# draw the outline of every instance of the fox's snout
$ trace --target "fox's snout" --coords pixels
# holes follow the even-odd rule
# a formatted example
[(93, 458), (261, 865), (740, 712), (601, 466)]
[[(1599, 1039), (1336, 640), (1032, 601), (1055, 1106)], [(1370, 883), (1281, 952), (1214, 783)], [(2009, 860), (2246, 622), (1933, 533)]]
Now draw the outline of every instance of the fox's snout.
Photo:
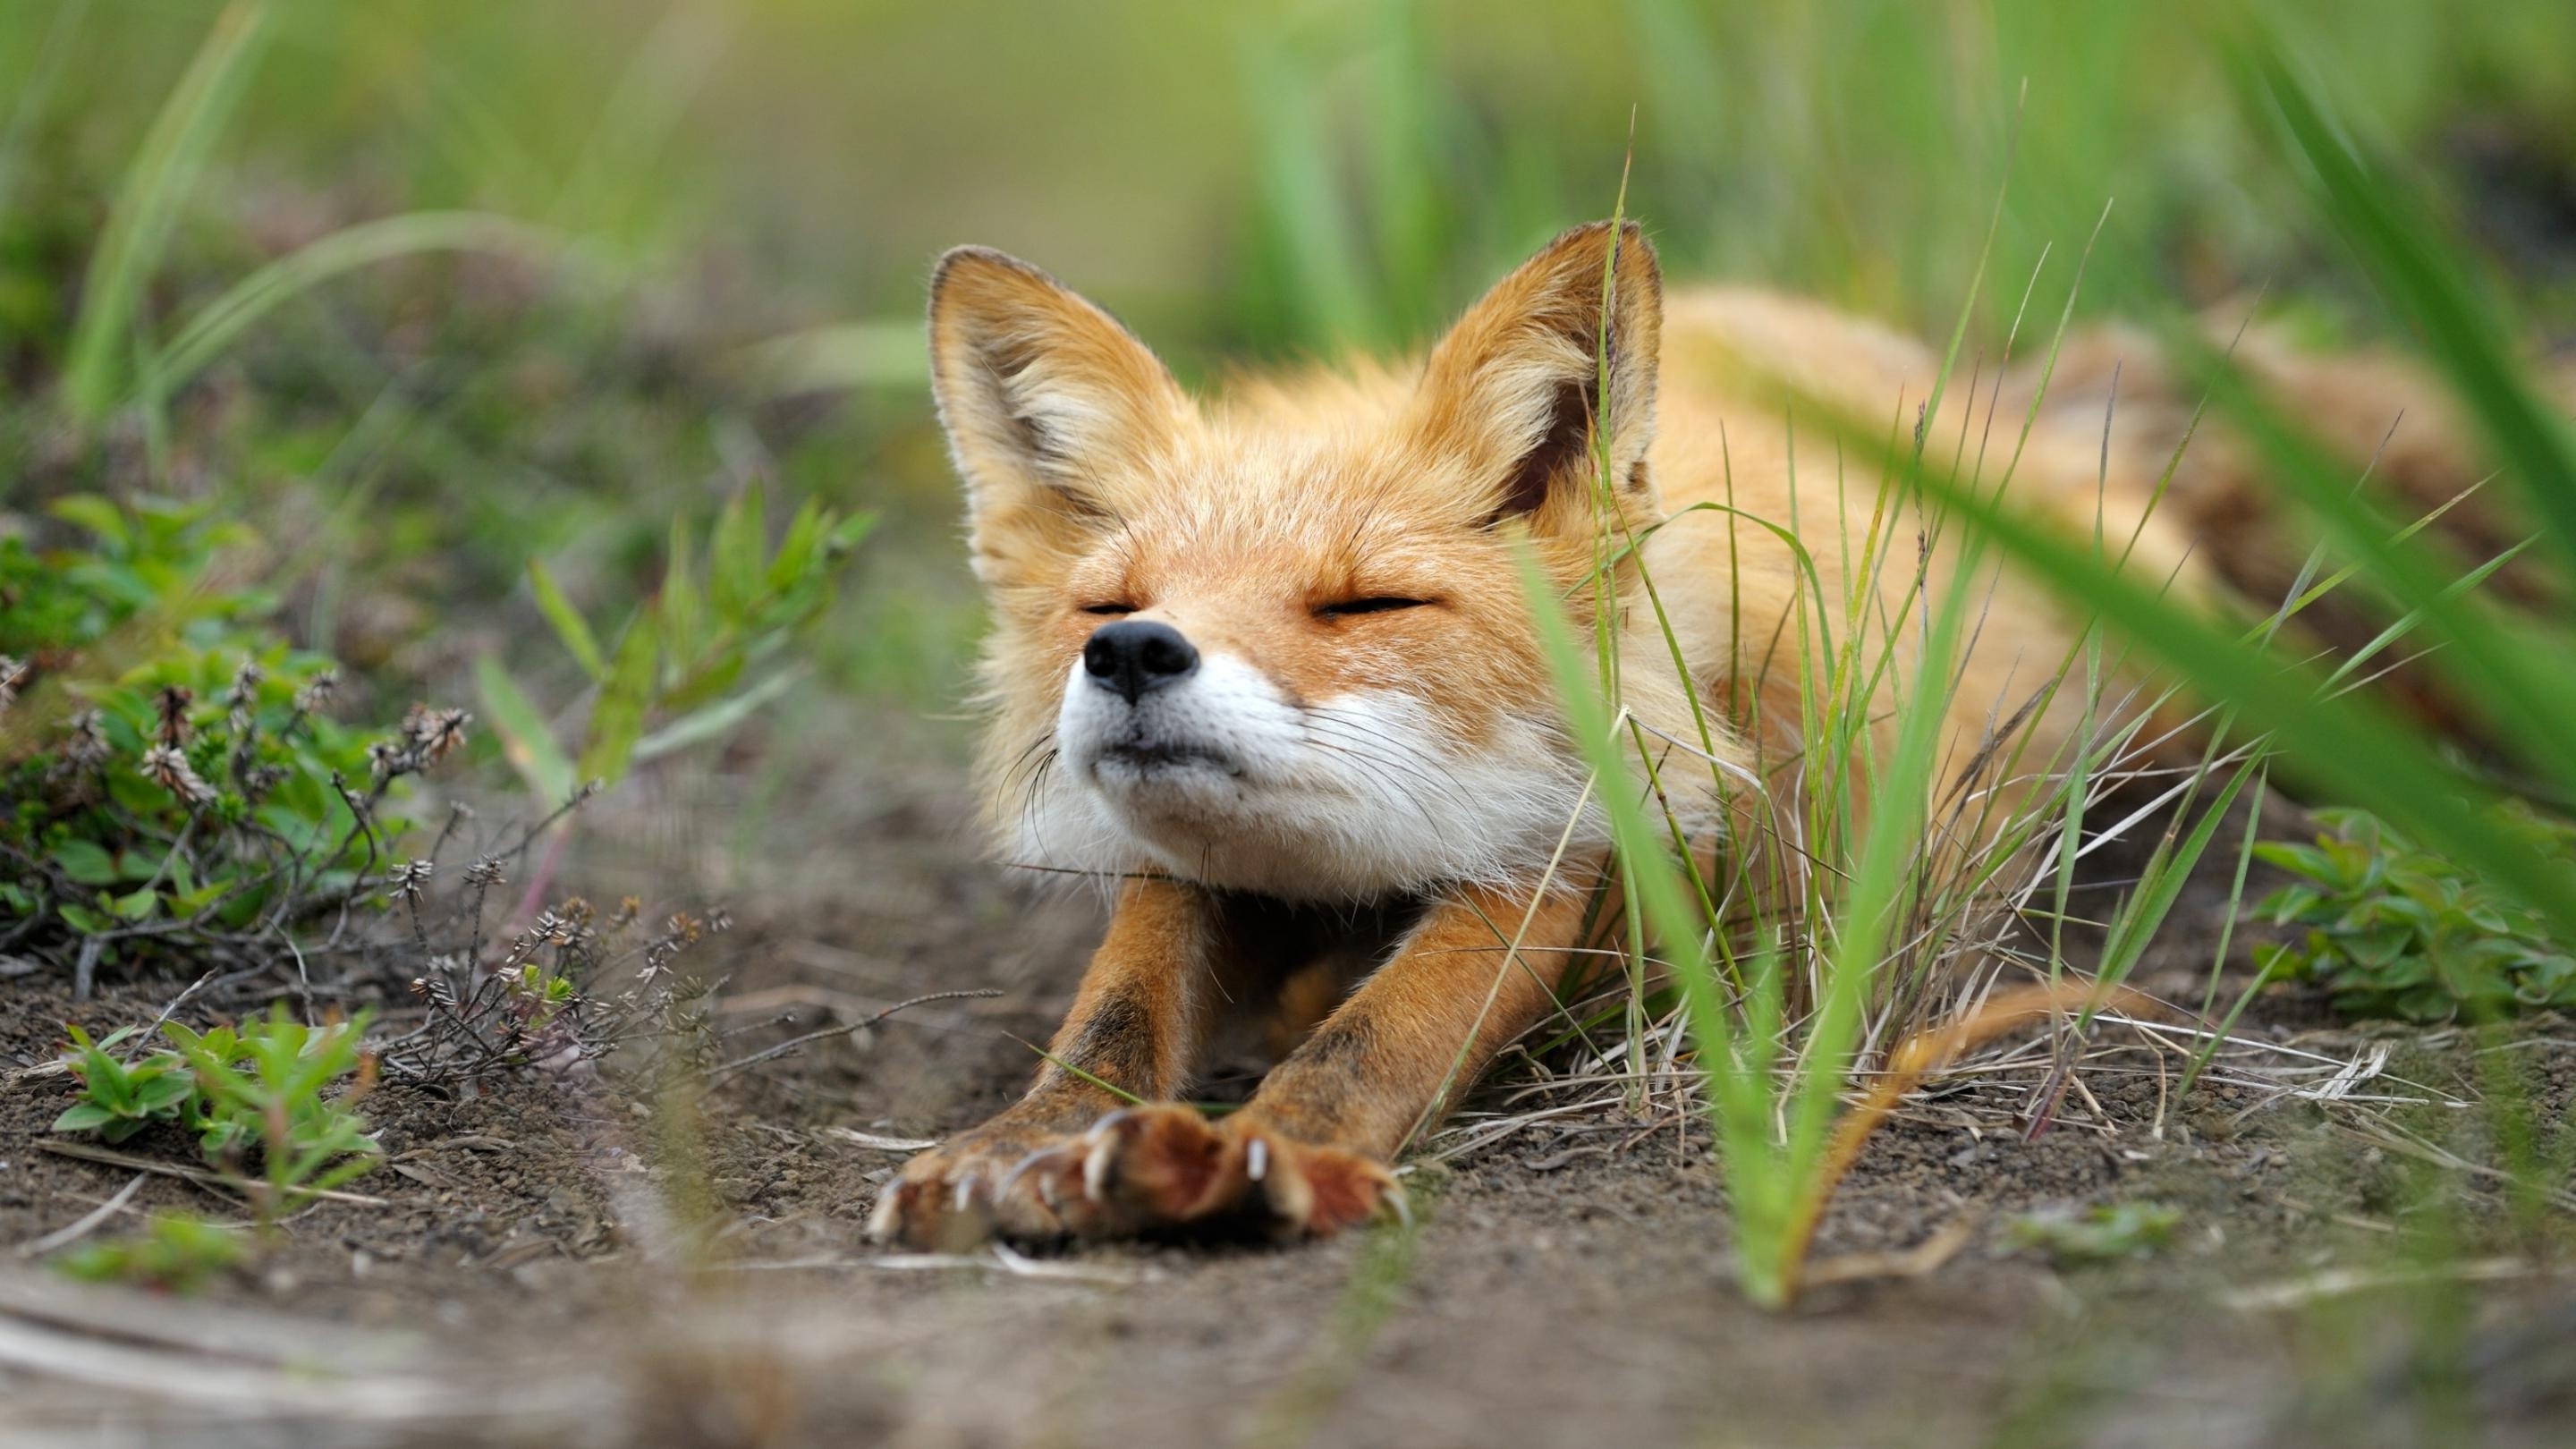
[(1199, 652), (1174, 626), (1151, 620), (1123, 620), (1100, 627), (1085, 642), (1081, 656), (1085, 673), (1093, 685), (1118, 694), (1131, 706), (1139, 702), (1146, 693), (1178, 682), (1190, 676), (1199, 666)]

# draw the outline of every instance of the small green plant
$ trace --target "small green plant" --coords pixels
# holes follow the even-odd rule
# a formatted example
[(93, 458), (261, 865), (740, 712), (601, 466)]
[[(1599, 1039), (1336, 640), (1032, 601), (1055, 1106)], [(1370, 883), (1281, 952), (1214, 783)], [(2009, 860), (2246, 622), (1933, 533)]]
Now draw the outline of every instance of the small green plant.
[[(2444, 856), (2422, 849), (2386, 823), (2359, 809), (2316, 811), (2322, 830), (2311, 843), (2265, 842), (2255, 847), (2258, 857), (2298, 877), (2254, 908), (2264, 920), (2308, 928), (2299, 939), (2257, 950), (2266, 974), (2313, 981), (2328, 989), (2335, 1009), (2354, 1016), (2393, 1017), (2419, 1022), (2496, 1019), (2527, 1009), (2576, 1007), (2576, 953), (2554, 938), (2541, 914)], [(2576, 862), (2576, 827), (2518, 802), (2505, 801), (2488, 812), (2497, 831), (2555, 862)]]
[(2009, 1249), (2042, 1251), (2060, 1265), (2093, 1264), (2149, 1257), (2170, 1243), (2183, 1218), (2180, 1209), (2154, 1202), (2100, 1203), (2080, 1210), (2062, 1208), (2035, 1211), (2017, 1216), (2005, 1225), (2002, 1239)]
[(197, 1086), (184, 1060), (167, 1051), (130, 1065), (111, 1055), (109, 1050), (133, 1035), (131, 1027), (112, 1033), (103, 1041), (95, 1042), (77, 1025), (66, 1026), (75, 1052), (66, 1060), (85, 1088), (83, 1099), (60, 1114), (52, 1125), (56, 1132), (93, 1131), (110, 1143), (121, 1142), (158, 1121), (182, 1121), (194, 1107)]
[(362, 899), (404, 824), (384, 807), (403, 781), (464, 741), (465, 714), (417, 706), (391, 734), (343, 726), (328, 715), (340, 674), (328, 657), (293, 647), (265, 622), (276, 601), (260, 590), (224, 579), (219, 552), (247, 535), (209, 522), (203, 507), (74, 495), (50, 503), (57, 541), (45, 547), (0, 537), (0, 919), (0, 949), (75, 965), (84, 983), (94, 968), (160, 951), (221, 959), (273, 955), (276, 934), (320, 912)]
[(113, 1282), (183, 1294), (193, 1292), (240, 1261), (244, 1250), (237, 1235), (187, 1213), (157, 1212), (138, 1235), (86, 1244), (54, 1260), (54, 1268), (70, 1277), (91, 1282)]
[(483, 704), (512, 764), (541, 798), (566, 800), (590, 780), (614, 786), (633, 765), (718, 737), (785, 692), (796, 676), (784, 667), (751, 684), (742, 683), (750, 666), (778, 654), (798, 629), (820, 615), (832, 602), (837, 562), (870, 530), (871, 515), (840, 516), (810, 498), (794, 516), (773, 553), (767, 547), (762, 493), (755, 485), (730, 499), (709, 537), (702, 570), (686, 520), (673, 520), (661, 592), (635, 609), (608, 649), (541, 560), (529, 560), (528, 577), (536, 602), (565, 647), (597, 687), (580, 743), (570, 752), (559, 744), (543, 713), (496, 658), (486, 654), (477, 666)]
[[(371, 1169), (382, 1154), (354, 1105), (375, 1085), (375, 1064), (361, 1044), (370, 1016), (316, 1028), (291, 1019), (281, 1002), (264, 1021), (255, 1020), (237, 1031), (220, 1027), (203, 1035), (172, 1023), (163, 1028), (193, 1070), (205, 1101), (200, 1141), (207, 1158), (238, 1176), (250, 1149), (257, 1148), (261, 1189), (252, 1194), (264, 1217)], [(337, 1097), (324, 1095), (332, 1084), (352, 1075), (357, 1080)]]
[[(290, 1018), (281, 1002), (268, 1017), (200, 1032), (172, 1022), (159, 1028), (171, 1044), (134, 1063), (119, 1061), (108, 1050), (132, 1034), (121, 1031), (96, 1044), (77, 1026), (67, 1027), (74, 1047), (66, 1062), (83, 1083), (84, 1099), (56, 1118), (56, 1132), (90, 1131), (119, 1142), (157, 1121), (172, 1122), (197, 1135), (203, 1155), (250, 1196), (265, 1223), (283, 1209), (371, 1169), (382, 1153), (355, 1107), (375, 1082), (375, 1058), (362, 1046), (369, 1016), (313, 1028)], [(334, 1084), (354, 1076), (355, 1082), (336, 1095), (328, 1095)]]

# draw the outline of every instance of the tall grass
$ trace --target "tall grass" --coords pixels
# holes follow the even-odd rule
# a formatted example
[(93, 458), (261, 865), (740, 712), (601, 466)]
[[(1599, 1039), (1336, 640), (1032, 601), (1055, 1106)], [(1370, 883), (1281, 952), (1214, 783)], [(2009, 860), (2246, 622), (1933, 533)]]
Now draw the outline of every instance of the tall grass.
[[(1836, 1109), (1864, 1040), (1904, 1031), (1906, 1069), (1918, 1075), (1986, 1032), (2030, 1014), (2018, 995), (1927, 1032), (1910, 1018), (1947, 994), (1927, 988), (1971, 914), (1988, 904), (1993, 879), (2061, 811), (2078, 820), (2085, 792), (2049, 793), (1993, 828), (1935, 820), (1938, 788), (1959, 766), (1940, 757), (1963, 649), (1976, 625), (1984, 540), (1944, 541), (1945, 519), (1926, 517), (1922, 557), (1956, 553), (1939, 571), (1895, 548), (1967, 319), (1963, 314), (1909, 455), (1889, 460), (1854, 558), (1847, 497), (1808, 534), (1797, 519), (1738, 519), (1772, 531), (1797, 558), (1801, 575), (1793, 653), (1803, 758), (1758, 762), (1750, 783), (1716, 770), (1735, 730), (1761, 740), (1758, 721), (1714, 718), (1702, 699), (1719, 681), (1693, 679), (1639, 538), (1607, 536), (1617, 524), (1607, 450), (1595, 459), (1600, 543), (1589, 583), (1594, 630), (1587, 655), (1533, 558), (1523, 555), (1524, 587), (1567, 717), (1610, 829), (1617, 895), (1627, 901), (1632, 982), (1650, 981), (1649, 938), (1682, 1002), (1733, 1202), (1739, 1280), (1754, 1301), (1776, 1308), (1793, 1300), (1824, 1203), (1857, 1149), (1857, 1137), (1835, 1131)], [(1715, 878), (1699, 874), (1709, 847), (1670, 803), (1663, 776), (1670, 754), (1621, 703), (1619, 619), (1652, 617), (1693, 700), (1697, 755), (1711, 762), (1720, 795), (1777, 790), (1777, 797), (1732, 817), (1770, 823), (1714, 847)], [(1727, 669), (1729, 701), (1761, 697), (1767, 669), (1739, 645)], [(2150, 869), (2151, 897), (2166, 904), (2205, 834), (2181, 858)], [(1808, 549), (1840, 531), (1840, 593), (1830, 592)], [(1605, 278), (1597, 390), (1608, 395), (1608, 301), (1619, 259), (1614, 245)], [(1983, 753), (1994, 760), (2018, 760), (2015, 726), (2007, 725)], [(2076, 1004), (2087, 989), (2041, 991), (2042, 1005)], [(1630, 995), (1632, 1052), (1650, 1035), (1635, 1025), (1644, 992)], [(1911, 1009), (1888, 1010), (1910, 973)], [(1881, 587), (1888, 581), (1900, 590), (1892, 616)]]
[[(1719, 848), (1713, 881), (1660, 791), (1661, 755), (1621, 704), (1608, 629), (1583, 647), (1533, 563), (1524, 576), (1542, 642), (1610, 829), (1617, 886), (1646, 930), (1631, 932), (1632, 976), (1647, 977), (1646, 946), (1681, 997), (1734, 1211), (1740, 1281), (1751, 1298), (1775, 1306), (1795, 1297), (1814, 1227), (1839, 1176), (1903, 1088), (1993, 1031), (2052, 1016), (2069, 1041), (2140, 958), (2246, 789), (2275, 774), (2376, 811), (2514, 893), (2576, 939), (2576, 878), (2489, 828), (2482, 808), (2501, 791), (2490, 772), (2465, 768), (2352, 684), (2359, 658), (2329, 673), (2303, 661), (2282, 625), (2330, 587), (2360, 587), (2399, 616), (2363, 655), (2416, 631), (2439, 644), (2434, 667), (2500, 738), (2525, 776), (2576, 789), (2566, 734), (2572, 682), (2531, 622), (2485, 604), (2472, 590), (2501, 560), (2466, 569), (2429, 548), (2422, 521), (2402, 527), (2196, 333), (2176, 326), (2164, 339), (2279, 479), (2279, 506), (2303, 512), (2347, 564), (2312, 588), (2317, 559), (2277, 610), (2248, 632), (2122, 568), (2120, 539), (2076, 539), (2007, 503), (2018, 444), (1997, 479), (1966, 455), (1929, 449), (1957, 340), (1910, 447), (1810, 399), (1797, 414), (1882, 477), (1847, 599), (1801, 598), (1796, 682), (1807, 754), (1792, 801), (1795, 841), (1730, 839)], [(2576, 536), (2576, 451), (2404, 191), (2361, 156), (2273, 50), (2248, 45), (2240, 64), (2249, 102), (2273, 116), (2321, 216), (2336, 225), (2490, 440), (2527, 509), (2561, 547)], [(2032, 711), (2004, 720), (1979, 754), (2007, 761), (1981, 793), (2016, 804), (1970, 819), (1933, 810), (1946, 769), (1935, 748), (1990, 556), (2002, 556), (2094, 620), (2042, 693), (2083, 720), (2063, 759), (2025, 759), (2015, 735)], [(2200, 701), (2201, 758), (2096, 837), (2128, 832), (2159, 807), (2175, 810), (2086, 973), (2073, 973), (2059, 943), (2073, 868), (2102, 789), (2137, 767), (2149, 710), (2174, 700), (2114, 692), (2150, 661)], [(1994, 962), (2014, 955), (1977, 923), (2017, 914), (2047, 922), (2044, 985), (1995, 994)], [(1909, 564), (1883, 543), (1901, 513), (1919, 522), (1932, 566)], [(1890, 622), (1869, 602), (1892, 568), (1916, 570)], [(1882, 1061), (1880, 1086), (1833, 1126), (1861, 1061)], [(1642, 554), (1627, 540), (1639, 576), (1630, 610), (1662, 609)], [(2033, 1114), (2042, 1123), (2072, 1067), (2065, 1048)], [(1817, 541), (1833, 528), (1794, 519), (1751, 522)], [(1593, 618), (1621, 604), (1604, 565)], [(2230, 912), (2243, 892), (2251, 825), (2238, 851)]]
[[(406, 213), (355, 224), (319, 238), (249, 273), (197, 311), (163, 343), (141, 307), (180, 216), (255, 71), (273, 28), (273, 8), (264, 0), (235, 0), (215, 15), (193, 59), (128, 165), (124, 184), (92, 254), (63, 365), (59, 396), (66, 416), (83, 427), (96, 426), (118, 408), (137, 401), (156, 424), (162, 403), (277, 308), (337, 278), (391, 260), (443, 251), (482, 251), (554, 261), (568, 246), (564, 235), (507, 217), (470, 211)], [(77, 25), (81, 11), (66, 11), (63, 26)]]

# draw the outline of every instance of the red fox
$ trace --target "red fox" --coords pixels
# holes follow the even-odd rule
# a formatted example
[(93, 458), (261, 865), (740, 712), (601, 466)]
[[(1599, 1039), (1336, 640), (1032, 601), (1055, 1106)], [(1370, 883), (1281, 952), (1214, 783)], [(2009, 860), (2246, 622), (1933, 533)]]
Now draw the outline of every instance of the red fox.
[[(1693, 708), (1718, 715), (1715, 771), (1668, 771), (1675, 808), (1711, 831), (1727, 827), (1712, 779), (1797, 751), (1801, 587), (1838, 616), (1916, 578), (1910, 558), (1875, 583), (1860, 573), (1879, 470), (1839, 462), (1832, 434), (1792, 435), (1775, 384), (1911, 430), (1940, 364), (1919, 342), (1817, 305), (1740, 289), (1663, 292), (1655, 255), (1637, 225), (1569, 230), (1497, 285), (1415, 364), (1247, 381), (1201, 402), (1112, 317), (1028, 265), (989, 249), (959, 248), (938, 264), (929, 322), (936, 403), (967, 493), (973, 566), (993, 606), (982, 676), (991, 710), (981, 781), (1010, 860), (1114, 881), (1114, 916), (1035, 1083), (1014, 1107), (911, 1161), (877, 1205), (873, 1235), (916, 1245), (1227, 1229), (1290, 1237), (1327, 1234), (1401, 1203), (1390, 1162), (1550, 1005), (1578, 950), (1609, 845), (1533, 627), (1512, 539), (1526, 538), (1579, 628), (1593, 628), (1604, 532), (1636, 544), (1608, 552), (1623, 704), (1647, 732), (1699, 748)], [(2080, 417), (2052, 396), (2012, 476), (2016, 500), (2134, 542), (2131, 564), (2183, 589), (2207, 589), (2193, 521), (2224, 515), (2230, 480), (2191, 472), (2172, 480), (2172, 507), (2150, 510), (2171, 440), (2147, 426), (2105, 433), (2100, 390)], [(1944, 757), (1961, 759), (2061, 667), (2074, 627), (2058, 605), (2007, 580), (1996, 586), (1954, 690)], [(1287, 1049), (1245, 1106), (1216, 1120), (1178, 1102), (1213, 1052), (1236, 1036)], [(1809, 583), (1784, 537), (1743, 517), (1794, 526), (1818, 575)], [(2044, 708), (2032, 724), (2046, 749), (2071, 723)], [(2114, 344), (2070, 341), (2070, 376)]]

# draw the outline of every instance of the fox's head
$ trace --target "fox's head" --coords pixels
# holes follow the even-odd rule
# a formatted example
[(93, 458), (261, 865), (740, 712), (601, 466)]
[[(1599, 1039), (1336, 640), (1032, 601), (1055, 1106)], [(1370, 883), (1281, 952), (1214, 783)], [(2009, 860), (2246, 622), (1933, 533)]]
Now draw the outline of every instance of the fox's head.
[(961, 248), (942, 259), (933, 288), (931, 336), (938, 407), (968, 496), (973, 562), (994, 609), (983, 674), (997, 716), (984, 761), (992, 806), (1019, 861), (1089, 872), (1159, 871), (1208, 884), (1306, 900), (1371, 899), (1459, 882), (1535, 878), (1579, 811), (1583, 786), (1530, 621), (1510, 538), (1525, 531), (1585, 622), (1607, 503), (1639, 528), (1658, 512), (1645, 461), (1653, 423), (1661, 283), (1639, 229), (1598, 224), (1565, 233), (1487, 294), (1418, 365), (1403, 372), (1250, 385), (1204, 405), (1184, 392), (1149, 349), (1104, 312), (1035, 269), (992, 250)]

